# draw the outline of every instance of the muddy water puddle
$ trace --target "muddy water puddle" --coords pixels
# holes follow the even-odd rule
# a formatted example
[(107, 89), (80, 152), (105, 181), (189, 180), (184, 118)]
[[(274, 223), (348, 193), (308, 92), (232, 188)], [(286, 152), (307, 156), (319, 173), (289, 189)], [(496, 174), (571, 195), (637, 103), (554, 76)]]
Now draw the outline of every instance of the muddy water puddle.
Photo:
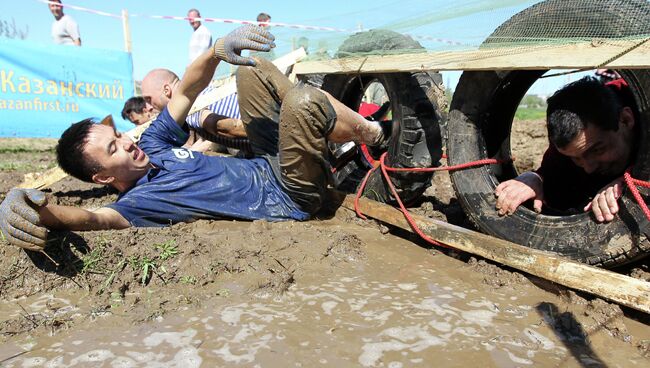
[[(611, 332), (602, 326), (593, 326), (585, 319), (583, 309), (537, 287), (524, 278), (504, 274), (502, 283), (497, 286), (484, 282), (485, 275), (464, 262), (420, 248), (402, 239), (382, 235), (374, 229), (356, 233), (362, 241), (363, 256), (334, 267), (310, 266), (296, 273), (296, 281), (280, 296), (261, 288), (251, 292), (237, 277), (220, 284), (224, 292), (201, 305), (161, 316), (150, 322), (137, 325), (116, 324), (115, 316), (97, 315), (93, 324), (49, 336), (43, 335), (9, 342), (0, 348), (0, 360), (7, 367), (63, 367), (78, 366), (147, 367), (242, 366), (276, 367), (303, 366), (421, 367), (438, 366), (453, 367), (478, 366), (509, 367), (536, 366), (647, 366), (648, 360), (640, 355), (633, 343), (612, 337)], [(31, 310), (64, 310), (78, 305), (73, 293), (69, 297), (33, 296), (20, 301)], [(637, 340), (650, 338), (646, 326), (624, 318), (627, 332)], [(11, 307), (11, 302), (2, 302), (1, 313), (22, 313)]]

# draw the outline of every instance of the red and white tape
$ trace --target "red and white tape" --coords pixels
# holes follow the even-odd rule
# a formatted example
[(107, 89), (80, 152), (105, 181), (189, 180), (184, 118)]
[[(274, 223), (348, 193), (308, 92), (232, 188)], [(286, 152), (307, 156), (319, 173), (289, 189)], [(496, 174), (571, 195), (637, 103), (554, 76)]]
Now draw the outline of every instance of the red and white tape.
[(51, 4), (55, 4), (63, 7), (77, 10), (86, 12), (103, 16), (106, 16), (116, 18), (122, 18), (122, 16), (106, 12), (96, 10), (69, 4), (63, 4), (57, 1), (40, 0), (36, 0), (42, 3)]
[[(221, 18), (213, 18), (205, 17), (203, 18), (192, 18), (199, 21), (216, 23), (248, 25), (248, 24), (297, 29), (305, 30), (334, 32), (349, 33), (353, 33), (361, 31), (360, 29), (346, 29), (330, 27), (304, 25), (275, 22), (261, 22), (244, 20)], [(57, 4), (63, 7), (98, 15), (116, 18), (121, 18), (123, 16), (102, 11), (87, 8), (69, 4), (62, 4), (56, 1), (40, 0), (36, 0), (42, 3)], [(425, 40), (457, 46), (468, 46), (467, 44), (461, 43), (456, 41), (426, 36), (405, 34), (413, 38)], [(186, 21), (191, 18), (184, 16), (150, 15), (144, 14), (129, 14), (130, 17), (135, 17), (155, 19), (162, 19), (181, 20)]]

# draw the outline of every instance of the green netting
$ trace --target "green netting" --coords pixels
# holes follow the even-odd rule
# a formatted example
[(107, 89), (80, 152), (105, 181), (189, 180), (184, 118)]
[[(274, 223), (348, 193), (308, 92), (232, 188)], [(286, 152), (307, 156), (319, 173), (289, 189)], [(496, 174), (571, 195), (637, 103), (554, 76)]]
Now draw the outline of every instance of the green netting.
[[(495, 49), (495, 52), (508, 52), (513, 49), (522, 52), (522, 48), (583, 42), (604, 42), (637, 41), (650, 37), (650, 3), (645, 0), (572, 0), (520, 1), (514, 0), (480, 1), (471, 0), (447, 2), (446, 1), (406, 1), (378, 3), (375, 8), (353, 13), (340, 13), (339, 24), (346, 19), (361, 19), (369, 14), (376, 14), (371, 25), (357, 24), (362, 32), (342, 32), (303, 30), (277, 27), (272, 30), (278, 39), (279, 49), (295, 48), (305, 46), (311, 60), (359, 56), (412, 53), (415, 49), (430, 51), (459, 51)], [(329, 19), (309, 19), (308, 24), (326, 23)], [(615, 55), (602, 55), (604, 60)], [(376, 31), (366, 31), (367, 27)]]

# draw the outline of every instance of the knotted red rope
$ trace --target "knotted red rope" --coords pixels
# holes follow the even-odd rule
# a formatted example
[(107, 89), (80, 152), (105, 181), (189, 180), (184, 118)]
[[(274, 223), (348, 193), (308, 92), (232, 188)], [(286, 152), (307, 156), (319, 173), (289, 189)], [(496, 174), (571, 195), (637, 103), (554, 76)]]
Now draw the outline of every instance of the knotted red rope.
[(637, 186), (641, 186), (646, 188), (650, 188), (650, 182), (637, 179), (633, 178), (630, 173), (631, 171), (631, 166), (623, 175), (624, 180), (628, 188), (632, 194), (637, 203), (641, 208), (648, 221), (650, 221), (650, 210), (645, 202), (641, 196)]
[[(430, 243), (438, 246), (450, 248), (450, 246), (437, 241), (429, 237), (421, 231), (401, 200), (394, 185), (390, 179), (388, 172), (421, 172), (450, 171), (485, 165), (498, 164), (503, 163), (503, 160), (491, 159), (483, 159), (456, 165), (426, 168), (396, 168), (387, 166), (385, 160), (387, 153), (381, 154), (379, 166), (373, 168), (368, 171), (360, 185), (355, 198), (354, 204), (356, 215), (365, 220), (367, 217), (359, 210), (359, 200), (370, 176), (378, 168), (380, 168), (392, 194), (395, 198), (403, 215), (413, 231), (426, 241)], [(646, 217), (650, 222), (650, 210), (639, 192), (637, 186), (641, 186), (646, 188), (650, 188), (650, 182), (633, 178), (630, 173), (631, 168), (625, 172), (623, 177), (627, 186)], [(363, 155), (370, 157), (366, 150)]]
[(390, 178), (388, 172), (423, 172), (446, 171), (458, 170), (473, 167), (492, 164), (498, 164), (505, 161), (494, 159), (484, 159), (456, 165), (440, 167), (418, 168), (396, 168), (387, 166), (385, 160), (387, 153), (381, 154), (379, 166), (373, 168), (368, 171), (360, 185), (355, 198), (354, 204), (356, 215), (363, 219), (368, 219), (361, 212), (359, 208), (359, 200), (370, 176), (377, 168), (380, 168), (392, 194), (395, 198), (403, 215), (415, 233), (421, 237), (426, 241), (437, 246), (452, 248), (448, 245), (437, 241), (431, 238), (422, 232), (404, 205), (398, 194), (396, 189)]

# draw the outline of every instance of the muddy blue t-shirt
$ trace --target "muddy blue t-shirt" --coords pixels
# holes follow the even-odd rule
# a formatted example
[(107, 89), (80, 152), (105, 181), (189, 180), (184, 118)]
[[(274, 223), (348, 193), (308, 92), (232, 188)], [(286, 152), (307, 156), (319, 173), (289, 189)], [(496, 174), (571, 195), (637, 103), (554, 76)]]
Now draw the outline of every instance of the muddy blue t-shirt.
[(156, 168), (152, 169), (136, 183), (134, 187), (121, 195), (116, 202), (108, 206), (121, 214), (133, 226), (141, 227), (152, 226), (163, 226), (181, 222), (189, 222), (199, 219), (232, 218), (253, 220), (264, 219), (272, 221), (289, 220), (305, 220), (309, 218), (308, 214), (300, 209), (283, 190), (268, 161), (264, 158), (244, 159), (225, 157), (208, 156), (181, 147), (188, 138), (187, 132), (180, 128), (165, 108), (149, 128), (144, 132), (138, 145), (149, 157), (151, 162)]

